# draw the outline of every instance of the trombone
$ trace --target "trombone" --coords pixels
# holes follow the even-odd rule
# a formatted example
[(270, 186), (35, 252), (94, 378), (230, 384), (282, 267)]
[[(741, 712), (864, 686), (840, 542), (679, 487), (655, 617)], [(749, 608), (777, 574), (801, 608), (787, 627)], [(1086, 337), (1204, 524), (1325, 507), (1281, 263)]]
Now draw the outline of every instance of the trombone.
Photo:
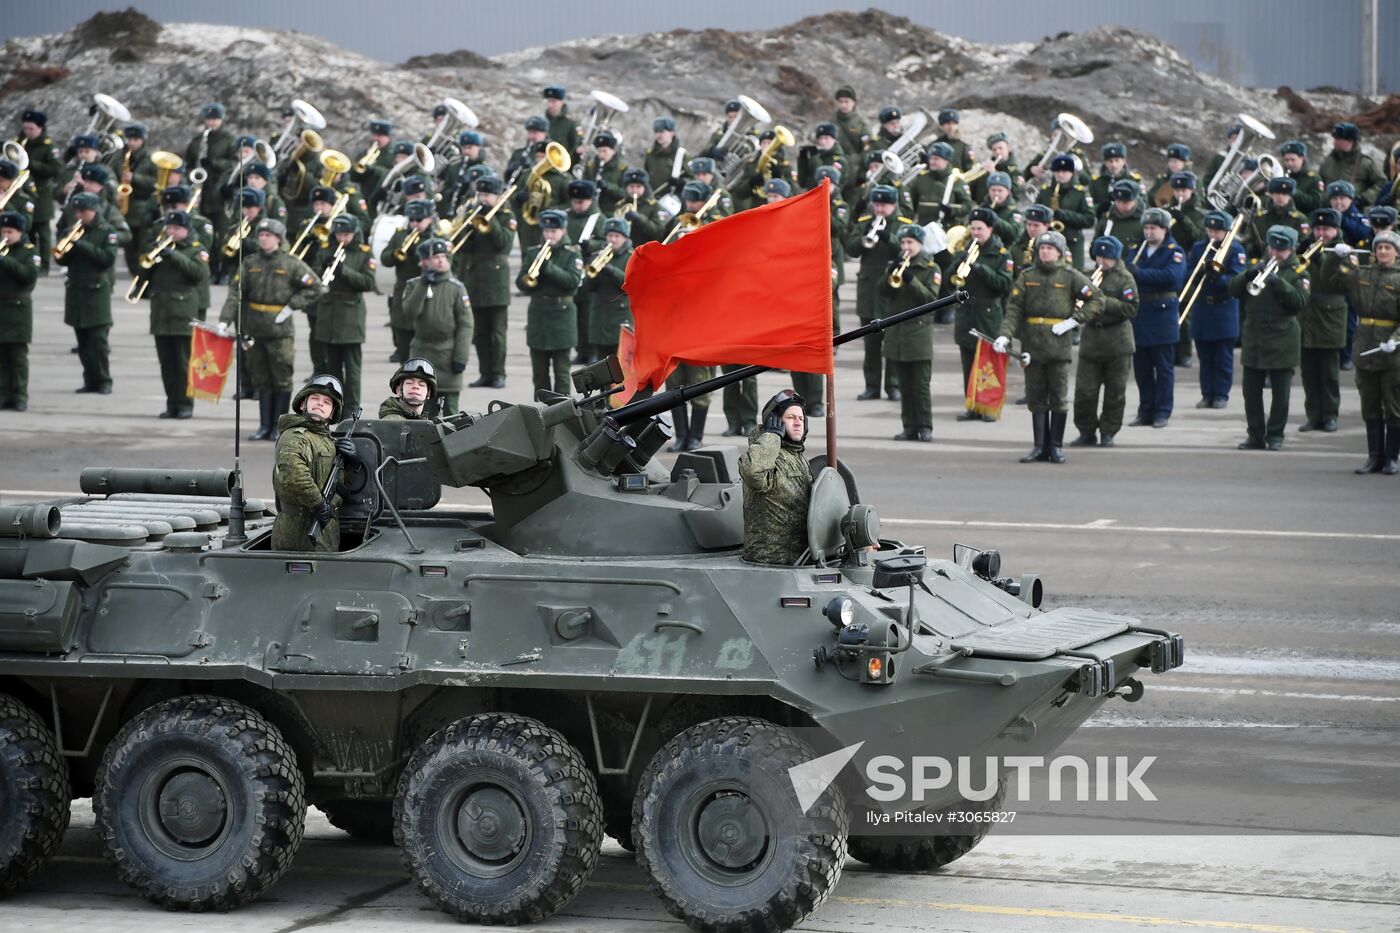
[(329, 244), (330, 224), (334, 217), (344, 212), (348, 203), (348, 194), (341, 193), (334, 204), (330, 213), (324, 216), (312, 216), (289, 252), (296, 258), (304, 260), (310, 248), (308, 237), (314, 234), (316, 240), (323, 248)]
[[(158, 238), (156, 242), (150, 250), (139, 257), (138, 264), (143, 271), (147, 273), (163, 260), (162, 252), (174, 245), (174, 238), (167, 234)], [(138, 274), (134, 277), (125, 297), (125, 301), (130, 304), (136, 304), (143, 298), (151, 280), (150, 274)]]
[(362, 175), (376, 162), (381, 151), (380, 145), (376, 142), (371, 144), (359, 161), (355, 163), (354, 170), (356, 174)]
[(974, 240), (968, 249), (965, 259), (960, 263), (951, 279), (953, 285), (960, 288), (965, 285), (973, 267), (980, 256), (980, 243)]
[(451, 247), (451, 252), (455, 254), (475, 230), (475, 222), (484, 209), (484, 205), (478, 200), (471, 209), (467, 212), (465, 202), (457, 214), (449, 230), (448, 241)]
[(597, 277), (610, 263), (615, 254), (611, 244), (607, 244), (593, 258), (585, 269), (585, 273), (588, 278), (593, 279)]
[(452, 240), (451, 253), (455, 255), (468, 241), (474, 232), (484, 234), (489, 232), (492, 221), (499, 211), (508, 201), (517, 188), (516, 184), (510, 184), (498, 197), (496, 202), (485, 215), (478, 215), (479, 208), (473, 212), (467, 219), (471, 227), (463, 232), (460, 237)]
[(721, 193), (721, 189), (716, 188), (705, 203), (694, 213), (686, 212), (677, 216), (675, 225), (662, 242), (663, 245), (671, 243), (683, 233), (687, 233), (701, 225), (705, 216), (719, 200)]
[(1179, 297), (1182, 309), (1179, 318), (1179, 324), (1184, 322), (1207, 281), (1208, 273), (1218, 275), (1223, 269), (1231, 247), (1238, 234), (1246, 215), (1242, 212), (1236, 215), (1225, 237), (1217, 243), (1208, 244), (1184, 285)]
[(547, 242), (542, 245), (523, 278), (523, 282), (526, 287), (532, 289), (538, 285), (540, 274), (544, 265), (552, 255), (552, 246)]
[(62, 259), (84, 235), (86, 231), (83, 221), (79, 221), (52, 247), (52, 256), (56, 259)]

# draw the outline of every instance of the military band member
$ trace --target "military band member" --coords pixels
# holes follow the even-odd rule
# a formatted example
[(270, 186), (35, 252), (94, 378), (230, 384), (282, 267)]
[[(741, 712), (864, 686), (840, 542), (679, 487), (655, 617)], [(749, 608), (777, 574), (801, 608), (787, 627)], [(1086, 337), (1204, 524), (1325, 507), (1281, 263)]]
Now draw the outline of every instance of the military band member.
[[(1266, 232), (1274, 225), (1289, 226), (1297, 233), (1299, 241), (1311, 235), (1308, 217), (1297, 210), (1293, 198), (1296, 183), (1289, 177), (1274, 177), (1267, 184), (1265, 205), (1257, 210), (1246, 225), (1248, 235), (1246, 249), (1252, 261), (1262, 262), (1267, 260)], [(1242, 308), (1242, 314), (1247, 314), (1248, 302)]]
[[(786, 147), (780, 145), (773, 149), (771, 157), (764, 161), (762, 154), (754, 164), (754, 170), (746, 183), (741, 183), (735, 192), (736, 206), (739, 210), (765, 203), (767, 182), (774, 179), (780, 179), (786, 181), (791, 189), (796, 187), (796, 171), (787, 158)], [(761, 151), (767, 151), (775, 138), (775, 131), (770, 128), (762, 131), (759, 136)]]
[(40, 275), (48, 275), (53, 239), (51, 226), (54, 216), (54, 192), (61, 168), (61, 164), (55, 142), (46, 132), (47, 116), (43, 111), (31, 109), (22, 113), (18, 140), (24, 147), (29, 158), (28, 170), (35, 185), (37, 197), (30, 235), (40, 257)]
[[(283, 551), (333, 552), (341, 549), (337, 510), (342, 501), (342, 491), (353, 470), (362, 469), (352, 440), (348, 437), (332, 438), (331, 427), (338, 422), (344, 409), (341, 388), (337, 380), (327, 373), (313, 376), (291, 401), (291, 411), (281, 414), (273, 432), (278, 435), (274, 458), (273, 485), (279, 507), (271, 535), (271, 548)], [(326, 499), (324, 495), (337, 457), (343, 464), (343, 484)], [(314, 542), (309, 535), (319, 520), (320, 531)]]
[(1040, 236), (1051, 231), (1051, 224), (1053, 220), (1053, 214), (1047, 205), (1034, 204), (1027, 207), (1024, 213), (1024, 228), (1020, 237), (1012, 247), (1012, 257), (1016, 264), (1016, 272), (1017, 276), (1036, 265), (1038, 260), (1036, 244)]
[[(1234, 351), (1240, 328), (1238, 301), (1228, 291), (1229, 282), (1247, 268), (1244, 249), (1237, 238), (1232, 243), (1219, 273), (1211, 272), (1209, 266), (1202, 271), (1205, 281), (1189, 313), (1188, 321), (1199, 359), (1201, 398), (1195, 408), (1226, 408), (1233, 381)], [(1232, 216), (1222, 211), (1212, 211), (1203, 218), (1207, 237), (1192, 246), (1185, 265), (1188, 270), (1193, 270), (1209, 244), (1217, 244), (1225, 238), (1232, 223)]]
[(524, 121), (525, 141), (523, 145), (513, 150), (508, 160), (504, 176), (508, 184), (513, 181), (523, 181), (524, 176), (535, 163), (535, 144), (549, 141), (549, 123), (544, 116), (530, 116)]
[(395, 282), (388, 301), (390, 326), (394, 350), (389, 362), (401, 363), (409, 358), (409, 349), (413, 338), (412, 323), (403, 305), (403, 295), (408, 283), (422, 273), (416, 249), (417, 245), (431, 238), (438, 219), (432, 201), (421, 199), (405, 203), (404, 209), (406, 225), (393, 233), (378, 257), (382, 266), (394, 270)]
[(713, 131), (704, 149), (707, 154), (714, 155), (713, 151), (718, 145), (743, 110), (741, 102), (736, 99), (731, 99), (725, 102), (723, 122)]
[(352, 409), (359, 407), (363, 344), (366, 336), (366, 309), (364, 294), (374, 289), (377, 264), (369, 245), (364, 243), (359, 225), (354, 217), (342, 212), (331, 221), (332, 238), (329, 245), (319, 250), (313, 268), (326, 286), (326, 293), (317, 301), (312, 336), (321, 343), (327, 371), (342, 381), (345, 403)]
[(671, 116), (662, 116), (653, 120), (653, 143), (644, 156), (643, 165), (654, 183), (656, 194), (672, 193), (678, 194), (685, 181), (685, 152), (676, 137), (676, 122)]
[[(964, 224), (972, 207), (971, 197), (964, 183), (955, 173), (952, 163), (956, 153), (947, 142), (935, 142), (928, 148), (925, 166), (907, 186), (907, 191), (915, 209), (915, 222), (921, 226), (936, 221), (946, 228)], [(945, 204), (944, 199), (945, 191), (949, 196)]]
[(1179, 295), (1188, 272), (1184, 251), (1170, 234), (1171, 216), (1164, 208), (1149, 208), (1143, 215), (1143, 243), (1125, 265), (1139, 287), (1139, 313), (1133, 320), (1135, 347), (1133, 369), (1139, 392), (1139, 405), (1133, 426), (1166, 427), (1174, 408), (1175, 355), (1180, 336)]
[(1228, 125), (1225, 148), (1217, 150), (1213, 155), (1205, 171), (1200, 177), (1201, 183), (1208, 190), (1217, 173), (1223, 165), (1228, 152), (1244, 129), (1243, 123), (1235, 122)]
[[(225, 200), (219, 186), (235, 167), (238, 161), (234, 135), (224, 127), (225, 109), (221, 103), (207, 103), (199, 112), (204, 129), (193, 136), (186, 148), (185, 162), (189, 169), (204, 168), (208, 174), (200, 202), (203, 213), (211, 219), (215, 228), (215, 243), (224, 239), (227, 225)], [(218, 255), (212, 257), (213, 280), (216, 285), (225, 278)]]
[[(1265, 234), (1266, 254), (1263, 260), (1277, 259), (1279, 271), (1269, 276), (1258, 296), (1249, 294), (1249, 287), (1264, 270), (1263, 264), (1232, 279), (1229, 288), (1230, 294), (1243, 302), (1243, 322), (1241, 340), (1241, 362), (1244, 368), (1242, 389), (1248, 434), (1238, 449), (1282, 450), (1287, 421), (1292, 375), (1299, 363), (1301, 334), (1298, 317), (1308, 301), (1309, 285), (1306, 271), (1300, 269), (1296, 249), (1300, 234), (1292, 227), (1273, 225)], [(1271, 402), (1266, 420), (1263, 397), (1266, 380), (1271, 390)]]
[[(389, 183), (387, 188), (384, 183), (384, 178), (379, 179), (374, 190), (369, 196), (369, 204), (371, 212), (376, 215), (385, 211), (387, 201), (392, 201), (395, 196), (403, 200), (408, 199), (404, 192), (404, 186), (410, 175), (401, 175), (398, 179)], [(414, 144), (407, 140), (399, 140), (390, 145), (390, 165), (384, 176), (396, 166), (414, 156)], [(290, 205), (288, 224), (291, 229), (297, 229), (305, 219), (295, 205)]]
[[(857, 314), (863, 325), (878, 316), (878, 287), (889, 266), (902, 253), (895, 231), (914, 222), (911, 218), (897, 214), (898, 194), (895, 188), (887, 185), (876, 185), (870, 193), (870, 213), (857, 217), (845, 245), (847, 255), (860, 260), (857, 282)], [(883, 371), (885, 392), (891, 401), (901, 399), (895, 368), (885, 366), (881, 348), (883, 333), (877, 332), (864, 337), (864, 360), (863, 365), (865, 388), (857, 397), (858, 401), (880, 398)]]
[(220, 317), (222, 323), (239, 327), (239, 338), (245, 345), (250, 387), (257, 392), (260, 405), (260, 426), (250, 440), (276, 440), (279, 413), (287, 410), (293, 387), (294, 333), (293, 311), (306, 308), (324, 293), (324, 286), (308, 266), (285, 251), (286, 227), (279, 221), (264, 219), (255, 230), (259, 246), (258, 254), (246, 257), (232, 279)]
[(429, 361), (437, 375), (437, 393), (441, 399), (441, 410), (449, 416), (459, 411), (459, 398), (462, 376), (466, 369), (473, 332), (473, 326), (470, 302), (464, 284), (452, 275), (450, 245), (445, 239), (435, 237), (418, 244), (416, 248), (422, 271), (419, 276), (408, 283), (402, 300), (414, 333), (410, 357)]
[[(72, 159), (64, 165), (60, 177), (61, 186), (55, 188), (54, 199), (57, 204), (65, 207), (73, 192), (84, 190), (81, 186), (82, 170), (87, 167), (100, 164), (101, 141), (98, 136), (85, 133), (75, 136), (70, 147), (74, 154)], [(115, 185), (111, 194), (115, 196)]]
[(1166, 170), (1158, 174), (1147, 190), (1147, 201), (1150, 206), (1165, 207), (1170, 204), (1173, 198), (1171, 187), (1172, 177), (1179, 173), (1189, 170), (1191, 163), (1191, 151), (1187, 145), (1180, 143), (1172, 143), (1166, 147)]
[[(229, 235), (223, 243), (213, 244), (207, 248), (220, 250), (232, 265), (236, 265), (239, 255), (248, 255), (257, 251), (256, 239), (252, 234), (260, 220), (266, 216), (264, 195), (262, 191), (249, 187), (240, 190), (235, 197), (238, 208), (238, 222), (230, 224)], [(238, 236), (244, 224), (250, 233), (246, 236)], [(228, 255), (231, 248), (233, 255)]]
[(83, 384), (76, 392), (111, 394), (112, 384), (109, 363), (108, 334), (112, 326), (111, 297), (113, 282), (112, 270), (121, 245), (119, 232), (106, 222), (98, 195), (79, 190), (68, 200), (73, 224), (82, 224), (84, 232), (56, 261), (68, 269), (65, 287), (64, 321), (75, 330), (83, 375)]
[(946, 144), (953, 150), (953, 157), (949, 160), (953, 168), (963, 172), (970, 171), (975, 161), (974, 153), (971, 146), (961, 138), (960, 127), (960, 113), (957, 109), (947, 108), (939, 111), (937, 118), (940, 134), (933, 142)]
[(146, 232), (144, 224), (154, 199), (157, 170), (146, 147), (148, 129), (143, 123), (130, 123), (123, 129), (124, 147), (112, 155), (107, 167), (119, 185), (129, 185), (131, 189), (124, 209), (119, 208), (132, 232), (132, 238), (125, 247), (126, 267), (133, 276), (137, 274), (140, 245), (145, 240)]
[(838, 142), (842, 150), (851, 160), (852, 168), (859, 161), (858, 157), (871, 146), (870, 128), (856, 110), (857, 99), (854, 89), (847, 84), (837, 88), (834, 94), (836, 109), (832, 119), (838, 130)]
[(630, 224), (623, 218), (607, 218), (602, 225), (605, 247), (612, 250), (611, 258), (604, 265), (599, 265), (600, 257), (594, 256), (586, 267), (579, 293), (588, 295), (591, 311), (588, 321), (589, 330), (586, 340), (592, 351), (589, 356), (594, 359), (601, 359), (617, 352), (620, 330), (623, 325), (631, 325), (633, 321), (628, 294), (622, 288), (627, 263), (631, 257)]
[(1144, 209), (1138, 183), (1131, 179), (1119, 179), (1110, 190), (1109, 208), (1100, 218), (1097, 229), (1099, 237), (1112, 236), (1122, 244), (1125, 252), (1130, 256), (1134, 254), (1142, 241), (1142, 217)]
[[(99, 163), (84, 164), (79, 171), (79, 191), (90, 193), (99, 198), (100, 208), (104, 223), (118, 234), (118, 246), (125, 248), (132, 240), (131, 229), (112, 197), (114, 187), (111, 180), (111, 175), (106, 166)], [(70, 213), (66, 209), (58, 224), (59, 230), (65, 232), (71, 227), (72, 219)]]
[(727, 189), (716, 186), (719, 180), (715, 160), (709, 157), (697, 157), (689, 161), (688, 170), (695, 181), (706, 186), (712, 195), (718, 189), (719, 196), (707, 214), (708, 219), (715, 220), (734, 214), (734, 203)]
[(992, 211), (995, 217), (993, 228), (996, 236), (1009, 249), (1020, 238), (1024, 218), (1012, 200), (1012, 195), (1014, 182), (1010, 174), (1000, 171), (995, 171), (977, 181), (985, 183), (985, 196), (980, 205)]
[[(853, 217), (840, 192), (840, 172), (833, 167), (824, 166), (816, 170), (816, 181), (818, 185), (824, 180), (829, 180), (831, 185), (830, 222), (832, 268), (833, 272), (831, 293), (833, 334), (841, 333), (839, 287), (844, 284), (845, 244)], [(825, 416), (825, 377), (820, 374), (792, 371), (793, 390), (802, 397), (814, 400), (808, 406), (811, 417), (816, 418)]]
[[(603, 247), (602, 216), (595, 204), (596, 186), (589, 179), (576, 179), (568, 183), (567, 190), (569, 201), (566, 226), (567, 239), (578, 247), (585, 262)], [(576, 365), (586, 365), (593, 362), (592, 345), (589, 341), (590, 296), (586, 294), (577, 294), (574, 299), (577, 322), (576, 332), (578, 341), (572, 363)]]
[(437, 381), (434, 368), (429, 361), (419, 358), (411, 358), (402, 362), (388, 381), (392, 394), (381, 402), (378, 412), (379, 420), (429, 420), (434, 416)]
[[(183, 211), (189, 215), (191, 222), (191, 234), (205, 244), (214, 244), (214, 228), (212, 222), (198, 211), (191, 209), (193, 201), (193, 192), (187, 185), (173, 184), (163, 189), (158, 200), (162, 213), (150, 215), (147, 225), (147, 241), (142, 247), (143, 252), (152, 248), (162, 227), (164, 216), (172, 211)], [(209, 283), (207, 279), (200, 284), (200, 306), (199, 319), (204, 320), (211, 301)], [(252, 398), (251, 394), (244, 397)]]
[(589, 159), (584, 169), (584, 177), (592, 180), (597, 190), (597, 201), (599, 209), (604, 215), (613, 216), (625, 198), (623, 176), (627, 166), (621, 157), (617, 136), (611, 130), (603, 130), (596, 133), (592, 142), (594, 153)]
[[(367, 127), (370, 139), (369, 144), (352, 165), (351, 177), (372, 204), (376, 203), (376, 197), (381, 182), (395, 162), (395, 153), (392, 138), (392, 122), (386, 119), (375, 118), (368, 121)], [(366, 161), (366, 157), (377, 148), (377, 152), (373, 161)], [(365, 162), (364, 169), (361, 168), (361, 162)]]
[[(466, 286), (472, 310), (474, 341), (480, 375), (469, 386), (502, 389), (506, 383), (507, 317), (511, 284), (508, 256), (514, 239), (516, 219), (508, 206), (503, 206), (491, 218), (487, 233), (474, 232), (458, 253), (456, 262), (457, 274)], [(483, 218), (498, 204), (503, 192), (503, 180), (497, 176), (486, 176), (476, 180), (475, 187)]]
[[(1126, 146), (1120, 142), (1109, 142), (1102, 146), (1100, 171), (1094, 175), (1089, 190), (1095, 205), (1096, 213), (1101, 217), (1109, 211), (1113, 203), (1113, 191), (1119, 181), (1132, 181), (1139, 190), (1142, 182), (1142, 177), (1140, 173), (1128, 167)], [(1131, 248), (1127, 241), (1119, 237), (1126, 248)]]
[(287, 208), (285, 202), (272, 186), (272, 172), (266, 164), (256, 162), (249, 165), (245, 171), (245, 189), (254, 189), (263, 195), (263, 216), (281, 221), (285, 224), (287, 216)]
[(476, 130), (465, 130), (458, 135), (458, 146), (462, 157), (447, 167), (442, 176), (441, 195), (442, 213), (449, 216), (457, 214), (463, 203), (475, 202), (475, 181), (481, 176), (484, 163), (481, 157), (483, 138)]
[[(895, 370), (901, 394), (901, 418), (903, 430), (893, 436), (894, 440), (928, 442), (933, 440), (931, 383), (934, 346), (934, 324), (931, 315), (923, 315), (887, 329), (881, 349), (889, 366)], [(903, 224), (896, 232), (899, 252), (886, 267), (877, 287), (879, 316), (886, 318), (934, 300), (938, 297), (941, 284), (941, 270), (923, 250), (925, 230), (916, 224)]]
[[(328, 231), (335, 204), (339, 196), (333, 188), (317, 185), (310, 194), (311, 213), (289, 246), (295, 246), (298, 241), (302, 242), (305, 248), (298, 251), (309, 267), (316, 267), (318, 250), (329, 246), (334, 250), (334, 242)], [(319, 302), (313, 301), (303, 309), (308, 321), (308, 349), (313, 372), (328, 372), (329, 366), (325, 342), (320, 339), (316, 324)], [(310, 234), (303, 239), (303, 235), (309, 230)]]
[[(543, 241), (540, 217), (546, 209), (557, 209), (565, 203), (568, 183), (574, 179), (571, 175), (551, 167), (545, 169), (532, 190), (526, 184), (529, 172), (522, 173), (518, 181), (519, 186), (512, 199), (513, 206), (517, 209), (520, 220), (517, 231), (523, 256)], [(542, 142), (532, 145), (532, 167), (546, 161), (546, 143)]]
[(188, 378), (192, 323), (207, 306), (207, 300), (202, 304), (201, 290), (208, 285), (210, 249), (198, 237), (189, 214), (184, 211), (171, 211), (164, 217), (162, 233), (174, 242), (160, 253), (160, 261), (141, 274), (150, 278), (146, 294), (150, 299), (150, 331), (153, 336), (166, 399), (165, 409), (157, 416), (164, 419), (189, 419), (193, 412), (193, 401), (188, 392)]
[[(970, 332), (975, 329), (986, 335), (999, 332), (1003, 316), (1005, 299), (1011, 289), (1015, 275), (1015, 263), (1009, 251), (994, 231), (998, 220), (995, 212), (985, 206), (973, 209), (968, 225), (970, 240), (967, 247), (953, 255), (947, 267), (944, 282), (944, 294), (951, 294), (961, 287), (970, 294), (969, 300), (957, 305), (954, 320), (954, 337), (961, 356), (962, 385), (965, 389), (969, 382), (978, 341)], [(963, 281), (955, 281), (956, 274), (967, 257), (972, 243), (978, 244), (978, 255)], [(994, 417), (965, 411), (956, 416), (959, 421), (981, 420), (996, 421)]]
[(1028, 463), (1044, 460), (1063, 464), (1063, 436), (1068, 416), (1069, 376), (1072, 353), (1071, 330), (1096, 318), (1103, 310), (1103, 297), (1086, 276), (1071, 264), (1064, 235), (1053, 231), (1039, 235), (1035, 242), (1037, 262), (1017, 279), (1007, 301), (1006, 312), (993, 349), (1005, 353), (1012, 337), (1020, 333), (1021, 348), (1030, 353), (1030, 363), (1025, 369), (1026, 392), (1032, 419), (1034, 446), (1019, 462)]
[(560, 143), (573, 159), (579, 159), (583, 150), (584, 142), (581, 129), (569, 114), (566, 100), (567, 92), (563, 86), (551, 85), (544, 88), (542, 93), (546, 118), (548, 122), (548, 140)]
[(1364, 206), (1368, 206), (1376, 201), (1387, 181), (1371, 157), (1360, 149), (1360, 131), (1354, 123), (1343, 122), (1335, 125), (1332, 131), (1333, 148), (1323, 160), (1318, 170), (1324, 182), (1346, 181), (1355, 187), (1357, 200)]
[[(1172, 218), (1171, 235), (1184, 252), (1205, 237), (1204, 217), (1196, 191), (1197, 178), (1193, 172), (1184, 171), (1172, 176), (1171, 183), (1173, 200), (1166, 208)], [(1179, 367), (1189, 367), (1194, 363), (1189, 320), (1181, 323), (1179, 337), (1174, 354), (1174, 364)]]
[[(569, 369), (570, 351), (578, 342), (576, 312), (573, 299), (582, 279), (583, 260), (578, 247), (567, 241), (566, 216), (563, 211), (551, 209), (541, 213), (539, 221), (544, 243), (527, 251), (516, 279), (516, 286), (530, 296), (527, 314), (527, 345), (530, 351), (534, 389), (564, 394), (570, 393)], [(531, 270), (546, 245), (550, 253), (532, 277)]]
[(872, 146), (879, 149), (884, 149), (888, 148), (903, 135), (902, 120), (902, 112), (899, 107), (891, 105), (881, 109), (878, 114), (879, 126), (876, 137), (872, 142)]
[(852, 182), (843, 195), (857, 215), (871, 214), (870, 194), (876, 185), (885, 185), (896, 192), (897, 204), (901, 215), (913, 216), (914, 210), (909, 194), (901, 180), (886, 169), (883, 160), (885, 149), (875, 149), (867, 152), (864, 173)]
[[(1008, 196), (1018, 195), (1019, 187), (1015, 182), (1020, 173), (1006, 133), (997, 132), (990, 135), (986, 141), (989, 154), (982, 164), (987, 170), (987, 174), (973, 181), (970, 192), (975, 202), (984, 203), (988, 202), (991, 176), (1000, 173), (1005, 174), (1009, 183), (1007, 186)], [(1011, 242), (1004, 237), (1004, 242)]]
[(1329, 433), (1336, 432), (1340, 401), (1340, 361), (1348, 330), (1348, 308), (1346, 283), (1328, 267), (1338, 265), (1344, 261), (1332, 251), (1335, 246), (1346, 242), (1342, 234), (1342, 218), (1340, 212), (1332, 208), (1319, 208), (1310, 217), (1313, 236), (1310, 246), (1321, 243), (1321, 252), (1311, 257), (1309, 269), (1320, 270), (1311, 280), (1306, 303), (1298, 316), (1301, 333), (1300, 373), (1304, 394), (1305, 422), (1297, 428), (1301, 433), (1319, 430)]
[(16, 163), (0, 157), (0, 198), (9, 197), (5, 209), (23, 214), (27, 221), (32, 221), (36, 211), (37, 190), (31, 181), (26, 181), (21, 189), (11, 194), (10, 190), (17, 182), (22, 171)]
[(838, 132), (835, 123), (825, 122), (817, 125), (814, 132), (815, 144), (801, 146), (798, 154), (797, 177), (798, 186), (804, 190), (810, 189), (817, 184), (815, 174), (818, 168), (828, 166), (843, 170), (846, 160), (845, 156), (838, 143), (837, 136)]
[(1368, 460), (1354, 472), (1361, 474), (1377, 472), (1394, 476), (1400, 469), (1396, 462), (1400, 455), (1400, 355), (1396, 351), (1400, 344), (1400, 258), (1400, 235), (1393, 230), (1383, 230), (1372, 239), (1373, 263), (1357, 266), (1345, 245), (1336, 247), (1342, 262), (1324, 269), (1325, 274), (1344, 282), (1347, 296), (1360, 314), (1360, 326), (1352, 347), (1356, 366), (1355, 375), (1360, 397), (1361, 414), (1366, 425), (1368, 444)]
[(1086, 187), (1076, 180), (1076, 165), (1073, 155), (1063, 153), (1052, 158), (1050, 162), (1051, 183), (1041, 189), (1036, 202), (1051, 207), (1053, 222), (1060, 224), (1070, 251), (1068, 260), (1078, 264), (1078, 258), (1083, 252), (1083, 238), (1085, 231), (1092, 233), (1096, 220), (1093, 201)]
[[(1397, 230), (1397, 221), (1400, 217), (1395, 207), (1387, 205), (1377, 205), (1368, 209), (1366, 213), (1367, 222), (1371, 230), (1372, 241), (1376, 235), (1388, 230), (1393, 232)], [(1364, 260), (1370, 257), (1360, 257)]]
[(1307, 160), (1308, 148), (1302, 140), (1292, 139), (1283, 143), (1280, 148), (1280, 161), (1289, 177), (1295, 181), (1294, 202), (1299, 211), (1309, 215), (1318, 208), (1325, 206), (1325, 183), (1319, 174), (1308, 167)]
[[(1079, 435), (1070, 446), (1114, 446), (1116, 434), (1121, 430), (1126, 403), (1126, 390), (1135, 347), (1131, 322), (1138, 312), (1139, 300), (1136, 283), (1123, 264), (1124, 246), (1115, 236), (1098, 237), (1091, 245), (1090, 253), (1096, 264), (1104, 310), (1084, 325), (1075, 379), (1074, 422)], [(1102, 394), (1102, 411), (1099, 406), (1100, 390)]]
[(226, 203), (235, 201), (237, 192), (247, 185), (248, 169), (257, 162), (257, 139), (249, 134), (236, 137), (236, 150), (237, 168), (224, 178), (216, 181), (220, 188), (220, 192)]
[(27, 239), (29, 218), (18, 211), (7, 210), (0, 214), (0, 298), (0, 410), (7, 409), (22, 412), (27, 410), (28, 374), (28, 350), (33, 331), (32, 293), (41, 269), (37, 248)]
[(624, 204), (624, 216), (631, 226), (631, 240), (635, 246), (661, 240), (671, 219), (670, 215), (651, 194), (648, 172), (644, 169), (632, 168), (623, 173), (624, 193), (628, 199)]

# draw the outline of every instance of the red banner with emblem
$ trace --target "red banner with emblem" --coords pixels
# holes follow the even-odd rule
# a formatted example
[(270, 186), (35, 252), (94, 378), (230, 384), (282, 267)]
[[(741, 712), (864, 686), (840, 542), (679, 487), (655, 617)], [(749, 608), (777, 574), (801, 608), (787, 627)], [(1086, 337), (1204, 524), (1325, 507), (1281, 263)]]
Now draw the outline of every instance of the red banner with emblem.
[(966, 390), (965, 406), (969, 412), (999, 419), (1005, 399), (1008, 354), (996, 352), (987, 341), (979, 339)]
[(218, 402), (222, 395), (234, 355), (234, 338), (232, 334), (224, 335), (217, 330), (201, 322), (193, 322), (188, 377), (187, 396), (198, 400)]
[(609, 398), (609, 406), (616, 409), (627, 403), (636, 393), (641, 386), (636, 370), (636, 339), (634, 330), (630, 324), (624, 323), (620, 329), (616, 355), (623, 373), (623, 391), (616, 393)]

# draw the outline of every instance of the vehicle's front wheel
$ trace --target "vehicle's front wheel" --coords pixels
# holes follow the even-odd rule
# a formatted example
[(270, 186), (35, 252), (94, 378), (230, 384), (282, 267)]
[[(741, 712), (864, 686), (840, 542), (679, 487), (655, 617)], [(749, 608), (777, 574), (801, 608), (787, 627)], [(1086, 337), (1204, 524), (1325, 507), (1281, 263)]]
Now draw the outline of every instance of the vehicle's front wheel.
[(251, 902), (271, 888), (290, 866), (303, 835), (305, 815), (304, 782), (294, 753), (277, 728), (256, 711), (241, 703), (216, 696), (189, 696), (164, 701), (135, 716), (113, 738), (100, 766), (93, 803), (99, 833), (121, 879), (152, 901), (170, 909), (227, 910)]
[(501, 712), (467, 717), (434, 734), (417, 749), (401, 777), (394, 806), (395, 832), (405, 865), (421, 891), (445, 911), (464, 922), (517, 924), (542, 920), (565, 906), (582, 888), (595, 867), (603, 833), (603, 812), (594, 778), (579, 752), (559, 733), (532, 719)]
[(56, 850), (69, 823), (71, 794), (68, 768), (59, 751), (54, 735), (36, 713), (13, 697), (0, 693), (0, 898), (22, 886), (44, 866)]
[(672, 914), (697, 929), (709, 931), (779, 931), (796, 925), (813, 912), (836, 886), (846, 856), (847, 816), (838, 787), (832, 786), (804, 813), (788, 770), (815, 757), (811, 749), (786, 729), (760, 719), (734, 717), (703, 722), (675, 736), (651, 760), (634, 805), (633, 828), (638, 864), (650, 875), (650, 888)]

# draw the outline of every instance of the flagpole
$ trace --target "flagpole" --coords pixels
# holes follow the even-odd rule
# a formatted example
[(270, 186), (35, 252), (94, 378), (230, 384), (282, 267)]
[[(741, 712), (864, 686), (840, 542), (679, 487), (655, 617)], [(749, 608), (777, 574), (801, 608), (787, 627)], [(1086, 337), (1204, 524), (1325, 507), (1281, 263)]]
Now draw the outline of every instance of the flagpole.
[(827, 466), (837, 468), (836, 414), (835, 410), (836, 398), (834, 383), (834, 359), (833, 361), (832, 372), (827, 374), (825, 378), (825, 386), (827, 399), (826, 406), (826, 448)]

